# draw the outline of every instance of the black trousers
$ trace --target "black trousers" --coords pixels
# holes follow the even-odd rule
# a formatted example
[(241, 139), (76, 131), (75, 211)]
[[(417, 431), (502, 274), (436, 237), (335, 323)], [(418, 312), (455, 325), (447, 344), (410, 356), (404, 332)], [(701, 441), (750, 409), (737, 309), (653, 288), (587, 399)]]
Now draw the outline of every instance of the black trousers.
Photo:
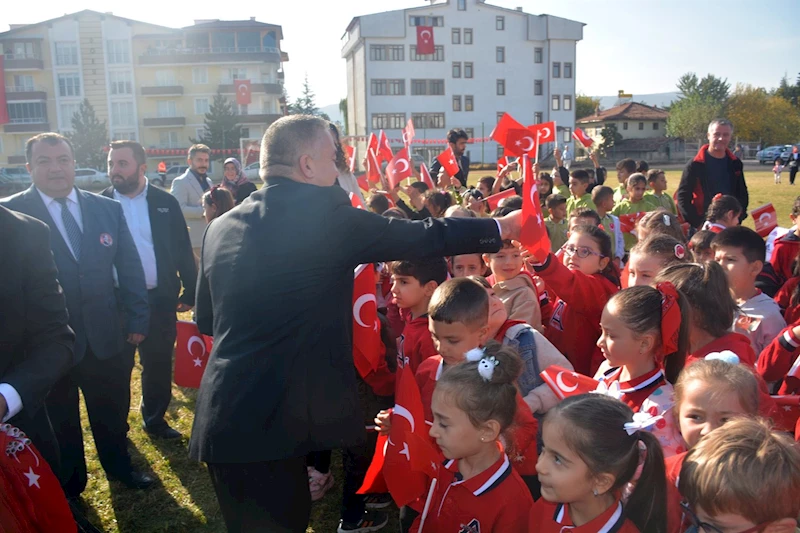
[(308, 483), (305, 456), (300, 457), (255, 463), (230, 464), (226, 463), (208, 463), (209, 474), (229, 533), (305, 533), (310, 517), (311, 501)]
[(71, 497), (80, 495), (86, 487), (87, 475), (79, 405), (79, 388), (83, 392), (91, 428), (100, 461), (105, 471), (111, 475), (122, 476), (131, 470), (131, 459), (127, 450), (128, 414), (130, 406), (130, 382), (134, 356), (126, 350), (108, 359), (99, 359), (88, 349), (83, 359), (65, 376), (54, 385), (47, 399), (47, 407), (55, 434), (58, 441), (61, 460), (59, 476), (66, 495)]
[(342, 450), (343, 473), (344, 474), (342, 504), (341, 509), (341, 519), (346, 522), (356, 523), (363, 517), (365, 510), (365, 497), (356, 493), (363, 483), (371, 462), (377, 439), (376, 431), (369, 431), (365, 445), (346, 448)]
[[(176, 338), (176, 314), (174, 305), (171, 309), (165, 309), (154, 306), (151, 298), (151, 315), (148, 335), (138, 347), (142, 371), (141, 383), (142, 389), (142, 398), (140, 409), (144, 425), (149, 429), (160, 429), (167, 425), (164, 417), (171, 400), (171, 391), (174, 349)], [(135, 346), (127, 344), (126, 349), (132, 359), (136, 350)]]
[(790, 184), (794, 184), (796, 176), (800, 167), (794, 167), (790, 168)]

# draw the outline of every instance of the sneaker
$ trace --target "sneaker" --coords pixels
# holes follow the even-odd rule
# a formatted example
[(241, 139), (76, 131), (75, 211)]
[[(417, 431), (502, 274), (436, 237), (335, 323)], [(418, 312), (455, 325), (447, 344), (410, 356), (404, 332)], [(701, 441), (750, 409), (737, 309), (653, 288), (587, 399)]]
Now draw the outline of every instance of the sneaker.
[(357, 523), (351, 523), (340, 521), (337, 533), (363, 533), (374, 532), (382, 529), (387, 525), (389, 518), (387, 513), (367, 510), (365, 513), (363, 518)]
[(383, 509), (391, 505), (393, 501), (389, 494), (369, 494), (365, 496), (365, 507), (368, 509)]
[(312, 501), (317, 501), (323, 498), (327, 491), (333, 487), (334, 483), (334, 478), (331, 472), (324, 474), (321, 473), (312, 467), (307, 467), (308, 472), (309, 486)]

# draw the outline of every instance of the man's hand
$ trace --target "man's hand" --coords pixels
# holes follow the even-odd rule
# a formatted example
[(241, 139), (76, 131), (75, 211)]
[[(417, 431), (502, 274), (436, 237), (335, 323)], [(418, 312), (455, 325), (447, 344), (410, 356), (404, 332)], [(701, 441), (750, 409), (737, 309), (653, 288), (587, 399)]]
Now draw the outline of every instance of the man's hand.
[(136, 333), (130, 333), (127, 338), (127, 342), (135, 346), (137, 346), (143, 342), (145, 338), (145, 335)]
[(540, 166), (538, 162), (534, 162), (532, 166), (532, 176), (535, 181), (539, 179), (540, 170)]
[(0, 396), (0, 421), (2, 421), (5, 417), (8, 412), (8, 407), (7, 402), (5, 398), (1, 393)]
[(501, 240), (518, 240), (520, 235), (522, 216), (522, 210), (517, 210), (502, 217), (495, 219), (499, 222), (501, 230)]
[(193, 306), (180, 302), (179, 302), (176, 309), (176, 312), (181, 313), (189, 311), (193, 309)]
[(600, 167), (599, 162), (599, 158), (597, 150), (590, 152), (589, 157), (591, 160), (594, 166), (594, 168), (598, 168)]
[(376, 416), (374, 420), (377, 427), (378, 432), (383, 435), (389, 435), (391, 428), (391, 412), (388, 410), (381, 410)]
[(445, 170), (444, 167), (441, 167), (438, 174), (437, 179), (437, 187), (440, 189), (446, 189), (450, 182), (450, 177)]
[(457, 177), (453, 176), (454, 177), (450, 177), (450, 185), (456, 189), (457, 190), (461, 190), (463, 186), (461, 182)]

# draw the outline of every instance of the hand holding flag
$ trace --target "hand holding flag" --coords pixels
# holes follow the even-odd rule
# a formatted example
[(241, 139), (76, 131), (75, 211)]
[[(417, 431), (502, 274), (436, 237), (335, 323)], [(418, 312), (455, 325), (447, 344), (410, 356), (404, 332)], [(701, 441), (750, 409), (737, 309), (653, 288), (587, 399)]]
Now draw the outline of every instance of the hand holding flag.
[(454, 177), (460, 170), (456, 157), (450, 145), (445, 150), (438, 155), (437, 159), (449, 177)]
[(386, 173), (389, 184), (390, 190), (394, 189), (399, 185), (402, 180), (407, 178), (412, 174), (411, 169), (410, 159), (407, 148), (403, 148), (394, 155), (387, 166)]
[(579, 128), (575, 128), (571, 136), (576, 140), (583, 146), (588, 149), (594, 144), (594, 140), (586, 134), (583, 130)]
[(551, 245), (541, 208), (538, 192), (535, 182), (534, 169), (531, 165), (528, 155), (522, 155), (523, 192), (522, 223), (519, 240), (523, 247), (533, 254), (537, 261), (544, 262), (550, 252)]

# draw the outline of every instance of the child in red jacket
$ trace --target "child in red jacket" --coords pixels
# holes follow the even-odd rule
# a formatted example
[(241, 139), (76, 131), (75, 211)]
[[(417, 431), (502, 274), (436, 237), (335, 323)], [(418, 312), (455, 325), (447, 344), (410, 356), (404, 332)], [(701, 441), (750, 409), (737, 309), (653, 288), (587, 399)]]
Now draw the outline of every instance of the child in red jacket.
[(572, 229), (568, 240), (563, 249), (564, 253), (560, 263), (551, 253), (542, 265), (530, 264), (532, 257), (527, 251), (523, 254), (538, 276), (545, 281), (550, 298), (551, 311), (542, 314), (550, 317), (545, 329), (545, 335), (561, 353), (569, 359), (576, 371), (584, 375), (593, 376), (604, 359), (596, 343), (601, 334), (600, 321), (603, 309), (609, 298), (619, 290), (619, 281), (612, 260), (610, 236), (596, 226), (581, 225)]
[(792, 210), (790, 215), (793, 225), (798, 226), (794, 231), (789, 232), (775, 240), (773, 250), (770, 261), (776, 273), (785, 281), (793, 276), (798, 255), (800, 252), (800, 224), (800, 196), (798, 196), (793, 203)]

